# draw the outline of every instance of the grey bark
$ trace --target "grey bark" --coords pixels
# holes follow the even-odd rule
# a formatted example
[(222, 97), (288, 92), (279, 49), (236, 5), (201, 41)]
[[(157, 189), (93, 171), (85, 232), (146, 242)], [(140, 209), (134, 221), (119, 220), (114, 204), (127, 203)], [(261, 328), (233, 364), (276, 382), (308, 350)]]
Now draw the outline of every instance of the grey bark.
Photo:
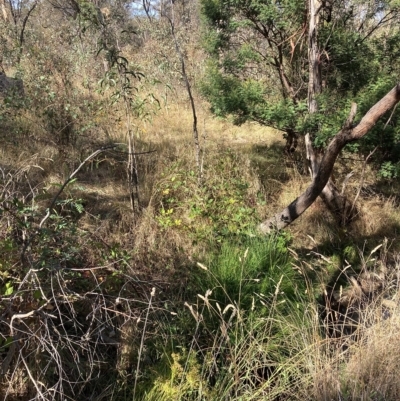
[(309, 0), (309, 38), (308, 36), (309, 43), (308, 50), (309, 72), (308, 101), (308, 109), (310, 114), (314, 113), (318, 111), (318, 105), (316, 100), (316, 96), (321, 93), (321, 71), (319, 61), (319, 52), (317, 40), (319, 17), (319, 4), (317, 0)]
[[(309, 0), (309, 30), (308, 39), (309, 43), (308, 48), (309, 74), (308, 97), (308, 110), (310, 115), (316, 113), (318, 110), (317, 96), (322, 92), (322, 80), (320, 64), (319, 60), (320, 56), (320, 50), (318, 46), (318, 30), (320, 17), (321, 5), (318, 0)], [(320, 197), (333, 215), (339, 225), (345, 225), (353, 219), (357, 212), (351, 205), (351, 204), (344, 195), (340, 193), (338, 189), (330, 177), (328, 182), (321, 192)], [(314, 154), (309, 135), (306, 135), (307, 157), (310, 162), (311, 168), (311, 175), (312, 179), (316, 175), (319, 168), (319, 163)]]

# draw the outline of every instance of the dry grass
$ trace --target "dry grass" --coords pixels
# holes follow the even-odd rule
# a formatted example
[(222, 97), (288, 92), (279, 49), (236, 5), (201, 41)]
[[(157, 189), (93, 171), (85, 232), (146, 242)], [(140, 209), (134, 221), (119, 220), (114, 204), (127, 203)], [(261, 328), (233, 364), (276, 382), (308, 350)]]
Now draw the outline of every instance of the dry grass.
[[(199, 251), (191, 247), (189, 237), (181, 235), (181, 230), (169, 230), (167, 235), (160, 230), (155, 219), (162, 201), (162, 192), (168, 185), (172, 177), (177, 178), (191, 171), (196, 171), (192, 133), (192, 118), (191, 111), (181, 106), (174, 105), (160, 112), (149, 121), (142, 122), (138, 134), (138, 151), (155, 150), (154, 154), (139, 157), (139, 174), (141, 202), (143, 209), (140, 220), (131, 219), (131, 224), (135, 226), (135, 246), (142, 249), (158, 247), (158, 252), (162, 253), (162, 249), (184, 249), (189, 256)], [(265, 146), (282, 141), (281, 133), (253, 124), (247, 124), (242, 127), (236, 127), (224, 121), (215, 119), (202, 109), (199, 116), (201, 137), (201, 143), (204, 148), (205, 181), (214, 181), (222, 173), (215, 165), (228, 147), (236, 154), (237, 162), (242, 168), (240, 174), (249, 185), (248, 196), (255, 198), (261, 187), (248, 155), (253, 145), (260, 141)], [(115, 216), (114, 220), (120, 222), (126, 215), (126, 221), (129, 222), (129, 207), (127, 190), (124, 181), (123, 165), (119, 165), (118, 184), (115, 183), (116, 169), (99, 168), (89, 171), (79, 178), (86, 191), (96, 198), (96, 203), (87, 211), (96, 216), (97, 211), (111, 206), (114, 211), (118, 210), (118, 204), (115, 199), (120, 199), (121, 208), (125, 205), (126, 212)], [(182, 192), (180, 195), (182, 204), (179, 218), (188, 221), (185, 196)], [(186, 185), (193, 195), (198, 191), (195, 180), (191, 182), (187, 181)], [(119, 133), (115, 133), (115, 140), (123, 140)], [(229, 179), (229, 170), (222, 172)], [(266, 212), (260, 206), (260, 214)], [(247, 141), (242, 138), (249, 134)], [(165, 254), (161, 259), (167, 259)]]
[[(160, 314), (170, 313), (164, 307), (171, 300), (180, 298), (189, 282), (194, 261), (201, 260), (220, 239), (215, 232), (215, 227), (228, 226), (233, 216), (223, 214), (231, 201), (255, 210), (249, 221), (255, 223), (290, 203), (307, 187), (310, 178), (297, 170), (291, 160), (284, 159), (282, 149), (284, 145), (281, 133), (255, 124), (246, 124), (240, 127), (212, 117), (206, 110), (206, 105), (199, 104), (199, 127), (204, 148), (205, 185), (210, 184), (209, 193), (222, 204), (213, 211), (221, 216), (220, 226), (215, 226), (214, 216), (192, 217), (193, 207), (206, 207), (205, 196), (191, 171), (196, 171), (193, 146), (191, 110), (181, 104), (171, 104), (148, 120), (135, 121), (137, 151), (157, 151), (138, 157), (141, 211), (133, 213), (130, 207), (126, 173), (126, 154), (110, 152), (88, 164), (79, 174), (76, 182), (67, 187), (60, 199), (81, 199), (86, 209), (81, 215), (68, 215), (83, 234), (77, 240), (85, 264), (81, 268), (97, 268), (108, 266), (123, 272), (124, 281), (116, 283), (127, 292), (125, 305), (116, 304), (120, 294), (113, 285), (113, 275), (108, 273), (87, 273), (75, 283), (85, 282), (85, 301), (89, 306), (105, 305), (104, 315), (96, 314), (96, 323), (100, 328), (111, 322), (116, 327), (121, 343), (120, 355), (115, 357), (115, 349), (103, 343), (97, 348), (99, 363), (108, 352), (116, 358), (115, 366), (128, 387), (133, 363), (137, 363), (137, 346), (142, 345), (140, 319), (147, 304), (151, 286), (155, 285), (161, 301), (154, 307), (148, 338), (159, 335), (157, 325)], [(315, 400), (396, 400), (400, 391), (395, 375), (399, 367), (397, 301), (398, 284), (395, 276), (382, 278), (382, 284), (372, 303), (369, 296), (356, 297), (357, 284), (342, 293), (353, 308), (352, 316), (357, 315), (357, 338), (345, 332), (345, 324), (339, 323), (340, 339), (326, 336), (329, 327), (319, 319), (320, 307), (311, 296), (316, 287), (319, 292), (335, 274), (360, 283), (361, 293), (366, 293), (361, 281), (380, 274), (378, 261), (387, 265), (386, 274), (397, 271), (387, 253), (380, 253), (375, 264), (361, 259), (383, 238), (395, 239), (400, 226), (396, 198), (387, 199), (375, 192), (361, 194), (358, 201), (360, 217), (348, 231), (337, 228), (327, 214), (322, 201), (317, 201), (290, 229), (293, 239), (292, 246), (311, 267), (305, 263), (297, 268), (309, 277), (309, 309), (301, 324), (279, 317), (282, 327), (288, 335), (281, 344), (292, 352), (279, 368), (287, 377), (274, 376), (274, 382), (265, 382), (259, 389), (247, 389), (246, 400), (282, 399)], [(104, 113), (95, 117), (102, 126), (81, 139), (85, 146), (60, 148), (49, 140), (48, 133), (33, 124), (15, 148), (10, 139), (1, 150), (3, 166), (11, 165), (12, 186), (2, 188), (10, 199), (25, 193), (26, 206), (34, 199), (39, 212), (33, 219), (34, 223), (42, 218), (59, 185), (84, 157), (102, 144), (110, 142), (126, 142), (123, 124), (116, 124)], [(28, 397), (27, 389), (21, 382), (29, 380), (24, 369), (16, 365), (14, 377), (6, 376), (4, 386), (18, 397)], [(259, 354), (262, 343), (253, 342), (258, 333), (251, 333), (241, 346), (240, 362), (245, 366)], [(345, 245), (361, 255), (344, 274), (345, 258), (343, 254)], [(361, 177), (356, 173), (344, 189), (351, 197), (357, 193)], [(35, 344), (54, 340), (50, 334), (38, 341), (33, 326), (23, 335)], [(356, 166), (342, 160), (336, 174), (341, 178)], [(372, 187), (376, 180), (372, 169), (366, 172), (365, 187)], [(84, 319), (82, 310), (71, 303), (69, 312)], [(64, 283), (66, 291), (76, 291), (73, 280), (68, 277)], [(69, 333), (62, 338), (73, 355), (73, 344)], [(162, 210), (173, 209), (171, 220), (162, 219)], [(69, 302), (67, 295), (53, 299), (60, 304)], [(46, 319), (38, 320), (40, 328), (44, 330), (48, 324)], [(248, 186), (239, 195), (235, 192), (244, 182)], [(311, 250), (320, 254), (325, 258), (307, 255)], [(92, 297), (100, 287), (100, 292), (94, 304)], [(398, 251), (396, 243), (392, 243), (392, 251)], [(85, 320), (83, 332), (90, 329)], [(12, 262), (18, 266), (17, 253)], [(114, 114), (115, 119), (121, 114), (118, 109)], [(3, 226), (5, 232), (11, 218)], [(103, 341), (96, 330), (96, 339)], [(244, 373), (252, 378), (253, 372)]]
[[(249, 144), (269, 145), (277, 141), (284, 143), (281, 132), (255, 123), (246, 123), (241, 126), (235, 126), (227, 121), (213, 117), (207, 109), (208, 105), (200, 100), (196, 104), (198, 108), (197, 112), (198, 116), (198, 128), (202, 139), (205, 135), (206, 147), (208, 142), (211, 147), (217, 144), (222, 144), (227, 146)], [(185, 139), (190, 141), (192, 137), (192, 132), (193, 124), (192, 113), (187, 104), (181, 104), (173, 104), (155, 115), (151, 120), (143, 123), (143, 135), (142, 139), (151, 142), (162, 143), (166, 142), (175, 143)]]
[[(358, 211), (358, 215), (351, 225), (343, 230), (339, 229), (320, 199), (319, 199), (289, 228), (294, 235), (296, 246), (313, 249), (316, 244), (322, 244), (327, 242), (336, 243), (342, 241), (346, 238), (350, 238), (353, 243), (362, 248), (365, 242), (370, 242), (371, 246), (385, 238), (393, 240), (393, 251), (399, 251), (396, 239), (400, 232), (400, 217), (398, 211), (398, 201), (397, 196), (387, 196), (388, 193), (396, 194), (396, 183), (392, 183), (390, 189), (381, 190), (378, 176), (372, 165), (368, 165), (364, 176), (360, 170), (360, 163), (344, 160), (340, 160), (339, 165), (335, 174), (338, 178), (336, 184), (339, 189), (343, 191), (350, 203), (357, 202), (353, 205)], [(287, 205), (304, 191), (310, 183), (309, 177), (296, 175), (285, 184), (278, 200), (279, 208)], [(354, 173), (344, 185), (346, 174)], [(359, 196), (356, 195), (362, 187)]]
[[(249, 237), (257, 223), (293, 201), (309, 185), (309, 177), (294, 161), (283, 155), (283, 133), (251, 122), (238, 126), (212, 116), (206, 103), (196, 95), (199, 134), (204, 158), (204, 185), (198, 186), (192, 131), (192, 114), (177, 70), (163, 71), (157, 63), (171, 49), (149, 35), (144, 54), (127, 45), (123, 54), (139, 63), (150, 79), (132, 80), (132, 98), (147, 99), (145, 114), (135, 111), (129, 128), (123, 104), (111, 103), (112, 87), (100, 95), (98, 81), (104, 77), (104, 70), (91, 35), (81, 35), (74, 48), (68, 20), (58, 14), (59, 30), (46, 29), (39, 40), (47, 50), (39, 49), (35, 35), (28, 35), (21, 66), (28, 103), (23, 108), (1, 108), (0, 189), (0, 372), (0, 398), (10, 400), (49, 399), (133, 400), (136, 386), (147, 380), (153, 385), (150, 399), (160, 401), (186, 401), (200, 398), (196, 392), (201, 384), (205, 401), (239, 400), (394, 401), (400, 399), (399, 364), (399, 261), (392, 256), (400, 251), (398, 238), (400, 227), (399, 200), (395, 182), (388, 187), (378, 181), (373, 165), (367, 165), (362, 177), (362, 163), (345, 154), (335, 168), (336, 185), (341, 189), (345, 175), (355, 171), (343, 190), (353, 200), (364, 180), (358, 201), (359, 217), (349, 229), (338, 228), (319, 200), (290, 228), (293, 266), (281, 261), (275, 265), (277, 277), (267, 276), (275, 299), (262, 305), (267, 295), (249, 291), (264, 312), (259, 319), (247, 310), (239, 311), (237, 300), (226, 294), (231, 301), (226, 312), (208, 291), (208, 282), (193, 282), (195, 263), (207, 259), (228, 240), (233, 241), (229, 252), (236, 256), (236, 245)], [(127, 176), (127, 127), (135, 133), (135, 151), (153, 153), (138, 156), (139, 208), (131, 209)], [(60, 186), (90, 153), (109, 143), (122, 143), (114, 152), (109, 151), (90, 161), (64, 190), (47, 224), (39, 226)], [(160, 384), (171, 387), (171, 366), (164, 371), (155, 369), (169, 358), (178, 373), (174, 394), (160, 393)], [(189, 56), (200, 61), (187, 66), (190, 76), (197, 80), (202, 75), (203, 54), (190, 48)], [(279, 287), (282, 279), (298, 292), (296, 302), (290, 303)], [(202, 318), (211, 310), (218, 315), (217, 324), (206, 327)], [(211, 385), (211, 365), (220, 369), (222, 380)], [(30, 18), (46, 18), (46, 5)], [(257, 283), (265, 269), (244, 282)], [(256, 369), (274, 364), (272, 375)], [(276, 247), (287, 247), (287, 239), (277, 238)], [(224, 268), (230, 278), (233, 263), (229, 260)], [(297, 281), (298, 275), (307, 284), (307, 293)], [(386, 237), (385, 246), (369, 254)], [(223, 344), (229, 351), (226, 358), (220, 353)], [(160, 107), (149, 94), (166, 103)], [(156, 86), (150, 82), (153, 77), (161, 80)], [(242, 290), (242, 274), (236, 280)], [(174, 90), (163, 87), (167, 81)]]
[[(399, 280), (399, 265), (397, 264), (389, 270), (385, 270), (386, 274), (379, 273), (379, 291), (370, 293), (355, 284), (346, 294), (347, 315), (348, 323), (354, 326), (350, 334), (346, 334), (346, 323), (342, 327), (342, 334), (335, 339), (329, 340), (327, 344), (331, 343), (322, 356), (318, 353), (316, 362), (319, 367), (314, 379), (316, 393), (313, 399), (324, 401), (340, 397), (345, 400), (397, 400), (400, 393), (399, 383), (397, 377), (399, 366), (400, 351), (397, 345), (399, 340), (399, 323), (398, 302)], [(362, 277), (367, 277), (366, 273), (362, 273), (357, 279), (362, 283)], [(375, 280), (378, 274), (374, 273)]]
[(393, 199), (383, 200), (377, 196), (375, 197), (364, 201), (361, 206), (361, 211), (362, 215), (357, 228), (360, 233), (365, 236), (368, 237), (374, 236), (383, 238), (385, 237), (394, 239), (399, 235), (400, 229), (400, 217), (398, 213), (398, 207), (396, 203)]
[[(319, 401), (342, 400), (346, 401), (367, 400), (371, 401), (380, 400), (393, 401), (398, 399), (400, 389), (397, 374), (399, 368), (400, 352), (398, 347), (399, 335), (399, 265), (397, 260), (383, 266), (381, 262), (388, 254), (384, 243), (380, 250), (380, 260), (375, 259), (378, 250), (372, 253), (364, 260), (365, 266), (362, 272), (355, 276), (349, 270), (345, 273), (352, 284), (347, 288), (342, 289), (335, 295), (339, 304), (325, 304), (323, 308), (330, 308), (330, 315), (321, 321), (321, 308), (310, 295), (309, 301), (304, 301), (308, 306), (299, 321), (294, 321), (295, 311), (288, 317), (274, 317), (282, 320), (281, 324), (286, 330), (286, 341), (282, 341), (281, 347), (288, 347), (292, 350), (291, 357), (286, 359), (282, 366), (282, 375), (291, 375), (291, 380), (275, 389), (278, 399), (291, 400), (315, 400)], [(308, 273), (304, 269), (300, 269), (307, 277)]]
[[(348, 394), (349, 399), (355, 400), (359, 399), (368, 400), (394, 400), (398, 399), (400, 392), (400, 384), (398, 378), (398, 373), (400, 366), (400, 351), (398, 347), (400, 336), (399, 332), (400, 326), (398, 306), (397, 306), (388, 311), (384, 312), (390, 317), (383, 319), (378, 317), (378, 321), (370, 327), (366, 328), (363, 334), (363, 341), (359, 344), (353, 346), (349, 352), (349, 358), (343, 373), (343, 382), (342, 386)], [(373, 313), (375, 318), (379, 310), (377, 307), (378, 310), (372, 310), (368, 313)]]

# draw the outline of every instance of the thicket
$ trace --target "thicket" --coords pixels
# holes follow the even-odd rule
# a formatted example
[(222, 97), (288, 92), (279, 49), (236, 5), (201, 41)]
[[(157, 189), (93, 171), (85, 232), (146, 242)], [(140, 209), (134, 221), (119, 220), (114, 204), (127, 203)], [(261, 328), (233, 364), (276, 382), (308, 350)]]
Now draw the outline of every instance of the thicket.
[[(23, 80), (25, 94), (8, 92), (1, 95), (0, 132), (2, 143), (0, 169), (0, 393), (4, 400), (255, 400), (398, 399), (399, 390), (396, 375), (398, 364), (398, 239), (399, 223), (395, 158), (384, 152), (397, 146), (396, 111), (390, 118), (389, 144), (381, 147), (382, 174), (369, 162), (359, 168), (364, 143), (355, 154), (341, 159), (336, 173), (341, 177), (354, 171), (352, 179), (342, 184), (362, 199), (359, 219), (349, 228), (338, 227), (319, 201), (314, 206), (312, 212), (290, 230), (264, 237), (254, 230), (259, 221), (304, 188), (308, 180), (297, 160), (284, 155), (282, 132), (248, 123), (239, 128), (208, 114), (208, 105), (197, 92), (201, 89), (210, 97), (211, 106), (217, 111), (215, 100), (222, 102), (220, 116), (231, 112), (242, 120), (253, 118), (260, 109), (267, 116), (276, 98), (277, 114), (286, 113), (279, 128), (296, 127), (306, 120), (299, 103), (281, 102), (274, 81), (261, 76), (243, 81), (244, 71), (259, 61), (248, 48), (232, 54), (229, 67), (237, 76), (222, 74), (215, 57), (204, 58), (201, 28), (206, 30), (205, 46), (249, 34), (247, 23), (229, 16), (221, 3), (203, 3), (208, 22), (219, 23), (218, 31), (202, 26), (198, 3), (145, 3), (144, 10), (125, 3), (55, 2), (6, 2), (0, 32), (3, 71)], [(343, 106), (353, 95), (364, 108), (369, 107), (396, 75), (397, 29), (385, 31), (387, 40), (371, 33), (364, 46), (386, 47), (365, 64), (361, 52), (354, 55), (359, 67), (337, 69), (333, 78), (344, 87), (321, 95), (321, 137), (323, 142), (329, 116), (339, 125)], [(178, 43), (197, 106), (203, 174), (199, 184), (192, 120), (180, 57), (174, 39)], [(342, 38), (335, 30), (331, 35), (345, 64), (350, 42), (346, 24)], [(297, 33), (304, 5), (299, 3), (283, 21)], [(365, 68), (365, 82), (356, 82), (358, 68)], [(252, 106), (252, 110), (232, 109), (232, 103)], [(254, 9), (268, 15), (260, 2)], [(361, 87), (345, 88), (345, 81)], [(388, 63), (376, 62), (385, 55)], [(385, 79), (382, 68), (389, 69)]]

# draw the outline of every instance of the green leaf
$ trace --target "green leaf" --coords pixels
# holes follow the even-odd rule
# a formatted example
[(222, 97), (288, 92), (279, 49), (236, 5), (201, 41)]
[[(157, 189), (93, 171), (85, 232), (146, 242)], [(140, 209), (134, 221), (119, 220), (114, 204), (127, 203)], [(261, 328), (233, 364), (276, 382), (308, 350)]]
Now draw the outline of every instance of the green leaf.
[(1, 345), (0, 349), (3, 350), (6, 348), (7, 348), (13, 343), (14, 339), (13, 337), (7, 337), (4, 342), (5, 343)]
[(9, 282), (5, 284), (3, 294), (4, 296), (8, 296), (13, 294), (14, 290), (14, 289), (11, 283)]

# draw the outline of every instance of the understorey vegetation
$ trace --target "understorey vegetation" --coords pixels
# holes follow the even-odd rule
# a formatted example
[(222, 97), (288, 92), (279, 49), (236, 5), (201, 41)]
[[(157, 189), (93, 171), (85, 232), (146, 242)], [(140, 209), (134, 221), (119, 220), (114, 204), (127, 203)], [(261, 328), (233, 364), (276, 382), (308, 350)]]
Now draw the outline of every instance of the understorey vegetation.
[(225, 401), (276, 400), (399, 400), (400, 269), (399, 154), (399, 3), (395, 1), (374, 2), (222, 1), (217, 0), (128, 3), (59, 0), (5, 1), (0, 6), (0, 397), (5, 400)]

